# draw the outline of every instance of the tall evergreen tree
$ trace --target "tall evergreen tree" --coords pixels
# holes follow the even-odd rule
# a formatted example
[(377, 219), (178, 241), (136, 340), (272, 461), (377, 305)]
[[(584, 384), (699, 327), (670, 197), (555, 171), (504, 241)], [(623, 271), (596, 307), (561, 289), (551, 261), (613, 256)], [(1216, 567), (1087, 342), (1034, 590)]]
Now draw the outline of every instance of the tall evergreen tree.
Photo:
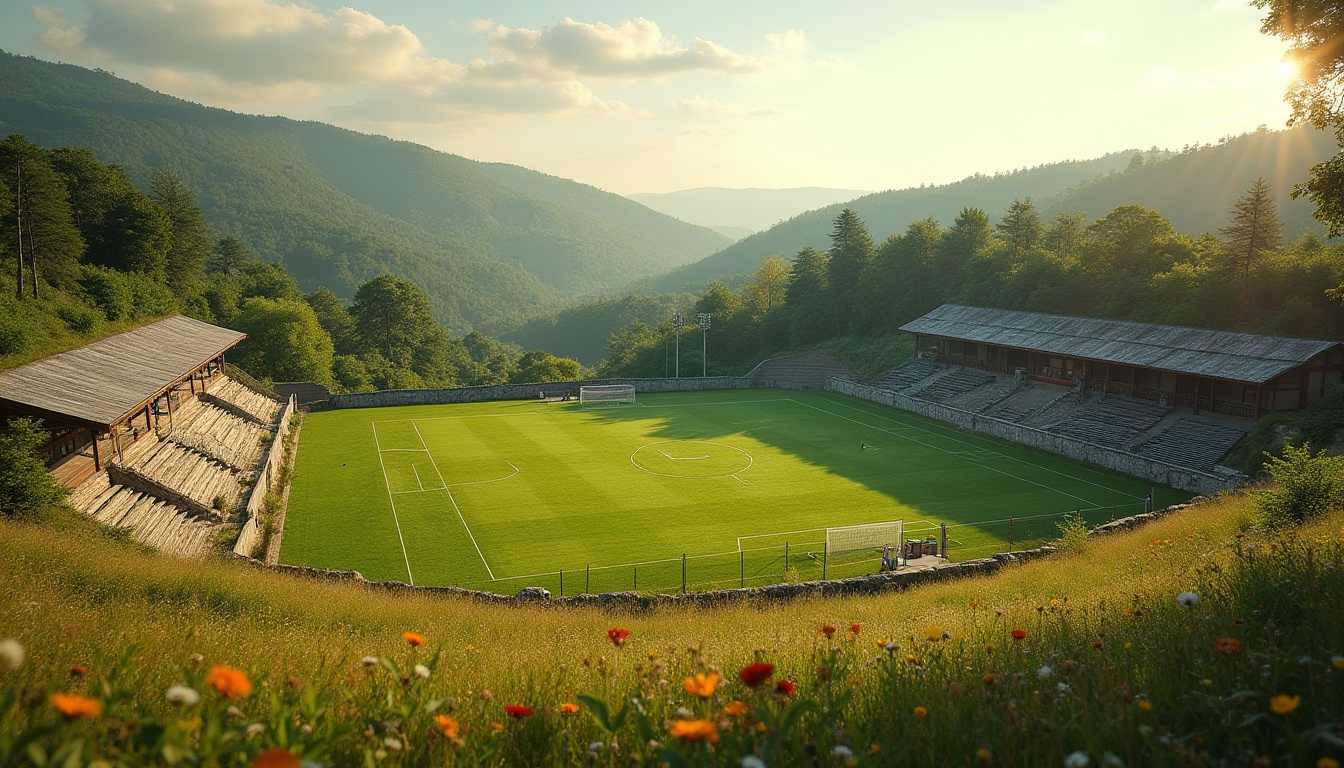
[(190, 293), (197, 288), (212, 247), (212, 234), (190, 188), (171, 170), (159, 167), (151, 174), (149, 196), (163, 211), (169, 224), (170, 238), (166, 256), (167, 284), (179, 295)]
[(873, 240), (863, 223), (853, 210), (846, 208), (835, 218), (830, 238), (828, 276), (832, 305), (837, 322), (836, 333), (844, 333), (851, 319), (857, 316), (854, 306), (854, 295), (862, 272), (871, 262), (875, 252)]
[(785, 306), (789, 321), (789, 339), (792, 345), (814, 343), (833, 334), (834, 322), (829, 300), (831, 293), (829, 284), (828, 255), (809, 247), (804, 247), (792, 261), (788, 286), (785, 295)]
[(955, 300), (960, 291), (961, 273), (966, 264), (978, 254), (990, 247), (994, 242), (994, 231), (987, 214), (979, 208), (963, 207), (954, 220), (953, 226), (942, 235), (933, 261), (932, 280), (940, 300), (945, 302)]
[(386, 274), (374, 278), (362, 285), (356, 292), (350, 314), (354, 318), (356, 329), (367, 348), (375, 350), (392, 363), (409, 368), (421, 344), (427, 340), (431, 329), (439, 327), (431, 314), (427, 296), (418, 286), (406, 279)]
[(52, 167), (48, 153), (19, 134), (10, 134), (0, 145), (0, 180), (11, 190), (12, 202), (3, 217), (3, 228), (15, 251), (17, 263), (16, 297), (23, 298), (25, 278), (23, 270), (28, 266), (33, 297), (39, 297), (41, 283), (45, 280), (57, 285), (70, 285), (76, 280), (78, 263), (86, 247), (74, 224), (67, 192), (63, 183)]
[(1019, 265), (1029, 252), (1040, 245), (1044, 231), (1039, 215), (1029, 197), (1022, 199), (1015, 199), (1008, 207), (1002, 220), (994, 227), (1007, 245), (1014, 263)]
[(163, 281), (169, 237), (168, 223), (163, 213), (134, 184), (120, 167), (101, 163), (90, 149), (64, 147), (50, 151), (52, 166), (62, 179), (69, 196), (73, 220), (88, 248), (88, 261), (124, 271), (137, 271)]
[(1265, 253), (1278, 249), (1282, 240), (1282, 228), (1268, 182), (1262, 176), (1254, 181), (1245, 195), (1238, 199), (1231, 212), (1233, 220), (1220, 231), (1224, 238), (1224, 252), (1229, 266), (1238, 274), (1243, 287), (1248, 283), (1252, 267)]
[(1061, 213), (1056, 214), (1044, 232), (1042, 242), (1044, 248), (1060, 258), (1071, 260), (1079, 258), (1086, 240), (1087, 218), (1085, 213)]

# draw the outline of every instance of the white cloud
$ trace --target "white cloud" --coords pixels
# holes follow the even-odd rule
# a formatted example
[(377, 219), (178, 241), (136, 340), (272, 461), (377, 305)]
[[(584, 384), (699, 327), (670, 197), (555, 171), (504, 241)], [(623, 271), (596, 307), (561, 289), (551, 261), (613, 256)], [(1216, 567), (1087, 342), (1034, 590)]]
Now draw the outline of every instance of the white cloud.
[(765, 68), (759, 60), (739, 54), (709, 41), (696, 38), (689, 48), (664, 35), (656, 23), (642, 18), (623, 21), (614, 26), (603, 23), (582, 23), (566, 17), (559, 24), (539, 30), (507, 27), (489, 22), (478, 22), (476, 29), (487, 38), (493, 60), (473, 63), (473, 68), (484, 76), (499, 79), (535, 78), (540, 79), (560, 79), (579, 77), (620, 80), (655, 79), (688, 72), (708, 72), (731, 75), (755, 74)]
[(1085, 45), (1096, 45), (1105, 41), (1108, 38), (1105, 32), (1092, 28), (1084, 30), (1082, 37), (1082, 43)]
[(669, 107), (699, 116), (713, 116), (738, 118), (747, 117), (761, 117), (777, 115), (783, 113), (779, 109), (771, 107), (752, 108), (737, 104), (731, 104), (703, 96), (697, 96), (693, 98), (679, 98), (669, 102)]
[(780, 33), (770, 33), (765, 35), (766, 42), (772, 50), (783, 53), (804, 53), (811, 49), (811, 45), (803, 32), (791, 29)]

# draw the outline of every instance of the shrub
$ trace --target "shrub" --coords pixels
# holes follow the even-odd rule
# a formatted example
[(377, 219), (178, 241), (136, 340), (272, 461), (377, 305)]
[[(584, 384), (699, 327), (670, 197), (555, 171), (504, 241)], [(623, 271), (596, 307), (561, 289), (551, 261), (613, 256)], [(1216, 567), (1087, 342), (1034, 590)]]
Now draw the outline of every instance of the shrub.
[(1344, 457), (1331, 457), (1323, 450), (1313, 456), (1308, 443), (1298, 446), (1285, 444), (1282, 458), (1267, 454), (1265, 468), (1275, 484), (1261, 492), (1257, 501), (1266, 523), (1275, 526), (1299, 522), (1344, 505)]
[(1061, 534), (1054, 544), (1061, 551), (1080, 555), (1086, 551), (1089, 539), (1090, 528), (1080, 512), (1067, 513), (1056, 525)]
[(46, 470), (44, 462), (38, 457), (36, 450), (47, 438), (47, 433), (41, 430), (37, 421), (32, 419), (14, 419), (9, 422), (8, 429), (0, 433), (0, 513), (11, 515), (26, 515), (58, 503), (68, 494), (68, 489), (58, 484)]
[(89, 334), (97, 328), (101, 318), (100, 313), (87, 305), (74, 303), (61, 303), (54, 312), (71, 331), (81, 334)]

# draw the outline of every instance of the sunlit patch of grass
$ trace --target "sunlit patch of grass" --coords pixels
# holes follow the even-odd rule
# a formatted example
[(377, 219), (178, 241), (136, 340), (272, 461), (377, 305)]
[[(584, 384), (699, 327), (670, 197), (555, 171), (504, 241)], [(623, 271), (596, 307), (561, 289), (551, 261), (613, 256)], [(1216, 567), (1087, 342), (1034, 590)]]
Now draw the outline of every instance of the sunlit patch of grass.
[[(246, 764), (266, 749), (285, 746), (327, 764), (542, 764), (651, 762), (736, 765), (753, 754), (774, 765), (828, 764), (977, 765), (985, 751), (991, 764), (1059, 765), (1074, 751), (1103, 766), (1107, 753), (1124, 765), (1273, 761), (1310, 765), (1323, 756), (1340, 759), (1338, 714), (1344, 707), (1344, 631), (1344, 515), (1333, 513), (1282, 538), (1239, 529), (1247, 499), (1232, 497), (1188, 509), (1133, 531), (1095, 539), (1081, 555), (1062, 554), (986, 576), (869, 597), (632, 612), (492, 604), (296, 578), (225, 560), (201, 562), (160, 558), (129, 545), (33, 523), (0, 522), (0, 567), (8, 592), (0, 607), (0, 636), (18, 639), (27, 657), (15, 671), (1, 665), (0, 733), (38, 735), (47, 753), (78, 741), (86, 762), (120, 748), (142, 765), (166, 761), (165, 744), (206, 753), (208, 725), (235, 747), (223, 763)], [(102, 703), (99, 717), (66, 720), (49, 703), (53, 692), (84, 694)], [(242, 670), (253, 687), (249, 695), (227, 700), (206, 682), (216, 664)], [(773, 665), (769, 681), (749, 689), (737, 673), (756, 661)], [(197, 704), (172, 704), (166, 692), (178, 684), (201, 694)], [(410, 630), (426, 638), (415, 648), (403, 636)], [(509, 716), (510, 704), (533, 710), (529, 716)], [(710, 695), (702, 697), (709, 675), (719, 675)], [(629, 630), (618, 646), (610, 629)]]

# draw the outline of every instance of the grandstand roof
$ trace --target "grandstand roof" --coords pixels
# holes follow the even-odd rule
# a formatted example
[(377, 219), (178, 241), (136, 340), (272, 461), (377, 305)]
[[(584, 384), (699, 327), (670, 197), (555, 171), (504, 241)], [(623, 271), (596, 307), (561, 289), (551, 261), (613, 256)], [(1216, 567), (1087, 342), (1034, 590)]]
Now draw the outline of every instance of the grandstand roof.
[(22, 410), (33, 410), (105, 428), (110, 427), (245, 338), (246, 334), (177, 315), (0, 373), (0, 405), (7, 402), (20, 406)]
[(1336, 346), (1340, 342), (1277, 337), (1154, 324), (950, 305), (942, 306), (901, 327), (902, 331), (1030, 350), (1055, 355), (1124, 364), (1255, 384), (1264, 383)]

